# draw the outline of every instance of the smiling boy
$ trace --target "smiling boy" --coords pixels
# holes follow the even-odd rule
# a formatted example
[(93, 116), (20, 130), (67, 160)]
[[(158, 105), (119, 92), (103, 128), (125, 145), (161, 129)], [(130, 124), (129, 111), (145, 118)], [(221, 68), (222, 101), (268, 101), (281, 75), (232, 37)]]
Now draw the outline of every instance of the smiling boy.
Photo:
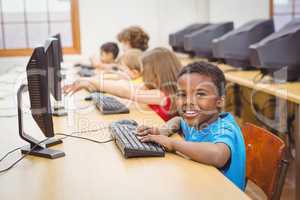
[[(221, 112), (224, 103), (225, 87), (225, 78), (223, 72), (217, 67), (208, 63), (202, 62), (197, 62), (188, 65), (181, 70), (177, 78), (177, 88), (176, 103), (178, 112), (181, 117), (175, 117), (168, 121), (162, 128), (138, 127), (138, 134), (142, 142), (148, 142), (150, 141), (158, 143), (165, 147), (168, 151), (179, 152), (198, 162), (214, 166), (216, 167), (240, 189), (244, 190), (245, 184), (245, 149), (243, 137), (239, 127), (230, 113)], [(183, 134), (185, 140), (181, 141), (168, 137), (170, 135), (175, 132), (179, 132)]]

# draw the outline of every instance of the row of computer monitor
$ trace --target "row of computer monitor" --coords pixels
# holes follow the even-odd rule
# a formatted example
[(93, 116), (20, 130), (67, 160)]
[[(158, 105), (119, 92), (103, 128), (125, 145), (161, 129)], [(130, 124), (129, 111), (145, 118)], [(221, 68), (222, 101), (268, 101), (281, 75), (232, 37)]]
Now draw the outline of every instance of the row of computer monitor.
[[(259, 68), (263, 74), (269, 74), (280, 79), (288, 81), (294, 81), (299, 79), (300, 75), (300, 18), (296, 18), (279, 30), (275, 32), (273, 19), (263, 20), (253, 20), (235, 29), (233, 22), (229, 22), (212, 24), (207, 23), (197, 24), (193, 24), (169, 35), (169, 43), (175, 51), (187, 53), (191, 55), (199, 56), (213, 60), (218, 60), (238, 68), (245, 69)], [(277, 73), (279, 69), (282, 73)]]
[[(27, 85), (21, 85), (18, 91), (18, 110), (19, 130), (19, 134), (21, 138), (29, 143), (31, 145), (21, 148), (22, 153), (27, 154), (49, 158), (57, 158), (66, 155), (62, 152), (57, 150), (46, 148), (49, 146), (61, 143), (61, 140), (48, 139), (54, 137), (53, 121), (52, 119), (53, 109), (51, 105), (50, 97), (53, 96), (56, 101), (61, 101), (62, 97), (61, 84), (62, 79), (61, 76), (61, 63), (63, 60), (62, 48), (60, 35), (58, 34), (47, 39), (44, 46), (39, 46), (33, 49), (32, 54), (26, 67), (27, 81)], [(22, 97), (22, 93), (24, 93), (28, 87), (31, 113), (33, 118), (43, 134), (48, 138), (44, 141), (38, 141), (24, 131), (23, 120)]]

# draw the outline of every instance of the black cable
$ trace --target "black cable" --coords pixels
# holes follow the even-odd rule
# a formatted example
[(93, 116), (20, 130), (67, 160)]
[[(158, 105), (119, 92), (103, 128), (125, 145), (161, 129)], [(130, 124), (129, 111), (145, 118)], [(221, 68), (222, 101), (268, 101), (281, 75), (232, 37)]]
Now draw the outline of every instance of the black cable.
[(23, 147), (19, 147), (17, 148), (16, 148), (6, 153), (0, 160), (0, 162), (5, 159), (8, 155), (22, 148)]
[[(68, 134), (58, 133), (55, 135), (63, 135), (66, 137), (60, 138), (61, 140), (65, 139), (69, 137), (73, 137), (75, 138), (82, 139), (97, 143), (107, 143), (113, 141), (114, 139), (112, 138), (108, 140), (104, 141), (99, 141), (83, 137), (77, 136), (73, 136), (73, 134), (80, 133), (93, 132), (94, 132), (108, 128), (109, 127), (101, 127), (103, 128), (89, 130), (83, 131), (78, 131), (72, 132), (72, 134)], [(0, 174), (6, 172), (12, 168), (21, 161), (33, 151), (36, 147), (42, 143), (47, 141), (47, 140), (51, 138), (46, 138), (38, 143), (32, 147), (30, 151), (26, 153), (17, 160), (12, 164), (8, 167), (4, 169), (0, 170)], [(16, 151), (20, 149), (25, 146), (21, 146), (23, 147), (19, 147), (12, 150), (7, 153), (1, 158), (0, 162), (4, 160), (7, 156)]]
[[(12, 164), (8, 167), (2, 170), (0, 170), (0, 174), (8, 171), (12, 168), (27, 156), (40, 144), (48, 140), (50, 138), (47, 138), (43, 140), (38, 143), (31, 148), (31, 150), (26, 153), (17, 160)], [(10, 152), (14, 152), (13, 150)], [(7, 154), (5, 157), (8, 156)], [(22, 148), (21, 146), (20, 148)]]
[(89, 138), (78, 136), (76, 136), (68, 134), (60, 133), (56, 133), (56, 135), (58, 135), (67, 136), (64, 138), (70, 137), (74, 138), (81, 139), (93, 142), (100, 144), (107, 143), (115, 140), (113, 138), (106, 140), (102, 141), (94, 140)]
[(16, 114), (12, 114), (14, 115), (0, 115), (0, 118), (13, 118), (19, 116)]

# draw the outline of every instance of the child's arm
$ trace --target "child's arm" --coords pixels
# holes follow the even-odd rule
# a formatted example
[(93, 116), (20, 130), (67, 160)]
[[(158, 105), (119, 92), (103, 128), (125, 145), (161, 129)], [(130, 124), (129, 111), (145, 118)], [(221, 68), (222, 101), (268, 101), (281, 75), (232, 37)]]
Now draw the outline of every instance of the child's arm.
[(87, 89), (90, 91), (102, 91), (123, 98), (130, 99), (139, 103), (150, 104), (161, 105), (165, 105), (166, 101), (165, 95), (161, 91), (157, 89), (153, 89), (149, 90), (148, 89), (144, 89), (139, 85), (132, 84), (131, 82), (124, 80), (112, 80), (102, 79), (100, 80), (92, 78), (84, 79), (84, 81), (79, 80), (72, 84), (64, 87), (64, 91), (66, 94), (75, 92), (81, 89)]
[(141, 140), (143, 142), (155, 142), (165, 147), (169, 151), (177, 151), (187, 156), (193, 160), (202, 163), (214, 166), (218, 168), (221, 168), (227, 163), (231, 156), (231, 153), (229, 148), (226, 144), (222, 143), (218, 143), (214, 144), (213, 143), (197, 142), (193, 142), (181, 141), (170, 138), (163, 135), (152, 135), (148, 134), (148, 135), (142, 137)]
[(63, 88), (64, 93), (67, 94), (72, 94), (80, 90), (85, 89), (91, 92), (96, 91), (97, 91), (97, 86), (93, 85), (89, 80), (89, 78), (81, 78), (77, 80), (72, 84), (67, 85), (66, 84)]
[(182, 153), (190, 158), (195, 161), (206, 164), (211, 165), (212, 165), (218, 168), (222, 168), (227, 162), (230, 158), (231, 157), (231, 153), (229, 148), (226, 144), (222, 143), (218, 143), (214, 144), (212, 143), (198, 142), (200, 143), (195, 142), (179, 141), (174, 140), (172, 143), (173, 150)]
[(93, 57), (90, 57), (90, 61), (92, 66), (95, 68), (100, 69), (104, 69), (102, 70), (107, 69), (112, 69), (116, 64), (113, 63), (109, 64), (104, 63), (100, 60), (96, 58), (98, 57), (95, 56), (91, 56)]
[(137, 135), (141, 137), (149, 134), (158, 135), (162, 135), (169, 136), (180, 131), (180, 117), (176, 116), (178, 117), (174, 117), (168, 121), (160, 127), (156, 127), (142, 126), (138, 127), (137, 131)]

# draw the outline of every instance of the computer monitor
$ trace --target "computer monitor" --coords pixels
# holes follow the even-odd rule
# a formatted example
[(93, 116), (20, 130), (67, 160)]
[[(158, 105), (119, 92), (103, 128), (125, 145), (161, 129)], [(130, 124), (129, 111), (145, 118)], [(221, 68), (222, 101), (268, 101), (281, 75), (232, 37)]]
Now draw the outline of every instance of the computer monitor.
[(212, 40), (221, 36), (232, 30), (233, 30), (234, 24), (233, 26), (233, 22), (224, 22), (226, 23), (222, 23), (212, 24), (207, 26), (200, 30), (194, 32), (190, 34), (184, 36), (184, 50), (194, 52), (196, 56), (204, 57), (209, 59), (213, 58), (212, 47)]
[(250, 63), (250, 52), (249, 45), (256, 43), (274, 32), (274, 24), (272, 19), (268, 20), (253, 20), (234, 30), (233, 30), (222, 36), (213, 40), (213, 56), (216, 58), (220, 58), (225, 59), (226, 63), (238, 68), (247, 69), (253, 69)]
[(251, 64), (261, 70), (262, 73), (271, 75), (274, 79), (274, 81), (278, 81), (282, 82), (289, 81), (295, 81), (299, 79), (300, 75), (300, 58), (299, 54), (300, 50), (300, 19), (295, 19), (278, 31), (270, 35), (259, 42), (250, 46), (250, 52)]
[(58, 41), (58, 50), (59, 58), (60, 62), (63, 62), (63, 49), (61, 39), (61, 37), (59, 33), (52, 36), (52, 37), (57, 39)]
[[(51, 108), (49, 88), (48, 81), (48, 68), (46, 60), (46, 57), (43, 46), (35, 48), (29, 61), (27, 65), (26, 71), (27, 75), (27, 85), (23, 85), (19, 88), (17, 96), (18, 98), (18, 111), (19, 133), (20, 137), (24, 140), (30, 143), (30, 145), (22, 148), (21, 151), (23, 153), (42, 157), (51, 158), (57, 158), (66, 155), (62, 152), (57, 150), (49, 149), (47, 147), (62, 143), (62, 140), (51, 139), (54, 135), (53, 122), (51, 112)], [(22, 94), (28, 89), (29, 93), (30, 105), (32, 116), (39, 128), (42, 132), (48, 139), (40, 141), (25, 133), (23, 124), (22, 101)]]
[(195, 23), (180, 29), (181, 30), (174, 32), (176, 33), (171, 33), (169, 36), (169, 43), (173, 50), (177, 52), (181, 52), (186, 53), (186, 52), (184, 49), (184, 36), (193, 32), (201, 29), (207, 26), (209, 24), (207, 23)]
[(59, 54), (59, 43), (57, 39), (53, 38), (48, 38), (45, 43), (44, 48), (44, 49), (46, 56), (46, 61), (48, 68), (48, 74), (49, 74), (48, 78), (50, 91), (55, 100), (53, 110), (53, 115), (58, 116), (64, 116), (68, 113), (64, 110), (64, 106), (61, 104), (62, 100), (62, 83), (61, 64)]
[(46, 61), (48, 68), (49, 87), (51, 93), (55, 99), (55, 100), (59, 101), (62, 99), (61, 80), (61, 74), (60, 69), (61, 67), (59, 53), (59, 43), (57, 39), (53, 38), (48, 38), (45, 43), (44, 48), (46, 56)]

